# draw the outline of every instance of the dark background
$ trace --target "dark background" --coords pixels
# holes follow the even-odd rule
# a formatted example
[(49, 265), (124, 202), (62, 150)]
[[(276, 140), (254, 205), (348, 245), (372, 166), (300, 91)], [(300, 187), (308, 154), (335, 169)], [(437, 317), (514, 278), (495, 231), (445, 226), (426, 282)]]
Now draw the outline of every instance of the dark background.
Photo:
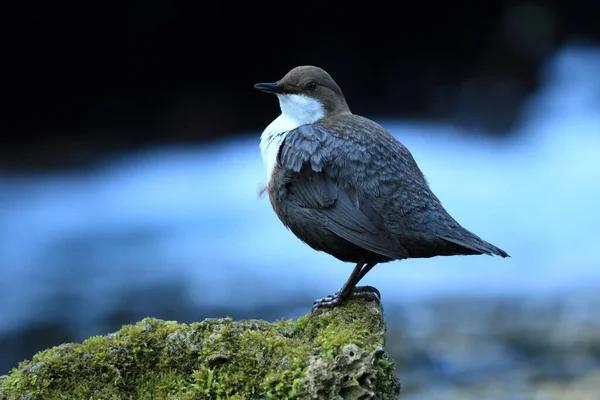
[(256, 81), (275, 81), (297, 64), (315, 64), (329, 71), (344, 90), (353, 110), (361, 114), (444, 119), (484, 129), (489, 133), (501, 135), (517, 121), (519, 105), (536, 86), (538, 66), (566, 39), (598, 40), (600, 4), (592, 1), (530, 2), (499, 1), (483, 2), (400, 2), (388, 6), (369, 3), (344, 3), (338, 4), (301, 2), (275, 6), (204, 2), (176, 3), (36, 2), (12, 1), (3, 1), (1, 15), (3, 74), (0, 167), (23, 169), (85, 165), (114, 150), (133, 149), (154, 144), (196, 142), (243, 131), (260, 130), (274, 115), (272, 99), (258, 94), (251, 88)]

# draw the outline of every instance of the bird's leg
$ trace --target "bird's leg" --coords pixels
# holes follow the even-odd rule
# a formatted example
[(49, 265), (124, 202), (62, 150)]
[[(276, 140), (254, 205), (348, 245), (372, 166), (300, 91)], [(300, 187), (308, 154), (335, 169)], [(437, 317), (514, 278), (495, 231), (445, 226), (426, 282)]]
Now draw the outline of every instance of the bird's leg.
[(334, 294), (321, 299), (314, 300), (313, 310), (320, 308), (326, 307), (331, 308), (339, 304), (348, 297), (356, 283), (361, 270), (365, 264), (366, 263), (361, 262), (357, 263), (345, 284)]
[(356, 279), (355, 286), (373, 267), (377, 264), (375, 263), (368, 263), (362, 268), (361, 269)]
[(332, 308), (342, 303), (349, 298), (359, 298), (379, 301), (380, 297), (379, 291), (375, 288), (371, 286), (364, 286), (356, 287), (356, 284), (374, 267), (376, 263), (368, 263), (358, 262), (350, 276), (342, 288), (333, 295), (314, 301), (313, 310), (320, 308)]
[[(373, 295), (377, 295), (377, 300), (381, 300), (381, 295), (378, 289), (372, 286), (358, 286), (353, 288), (352, 295), (353, 298), (358, 298), (371, 299)], [(377, 263), (369, 263), (364, 266), (360, 271), (358, 275), (356, 281), (356, 285)]]

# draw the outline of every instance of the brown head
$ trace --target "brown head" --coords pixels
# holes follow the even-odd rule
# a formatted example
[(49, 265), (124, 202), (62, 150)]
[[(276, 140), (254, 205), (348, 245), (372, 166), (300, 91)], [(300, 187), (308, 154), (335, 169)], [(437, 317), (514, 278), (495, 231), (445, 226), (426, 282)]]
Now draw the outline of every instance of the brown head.
[(351, 113), (343, 94), (340, 88), (329, 74), (324, 70), (315, 66), (299, 66), (291, 70), (281, 79), (274, 83), (257, 83), (254, 87), (259, 90), (270, 93), (274, 93), (278, 95), (280, 102), (282, 113), (291, 115), (313, 111), (320, 105), (324, 117), (342, 113)]

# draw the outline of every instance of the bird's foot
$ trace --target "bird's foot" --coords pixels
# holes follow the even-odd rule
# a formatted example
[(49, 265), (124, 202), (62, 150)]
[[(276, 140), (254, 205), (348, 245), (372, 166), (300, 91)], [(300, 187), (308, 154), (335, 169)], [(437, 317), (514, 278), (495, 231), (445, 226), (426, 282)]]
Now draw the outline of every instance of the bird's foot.
[(372, 286), (360, 286), (352, 288), (354, 289), (343, 297), (340, 291), (336, 292), (334, 295), (330, 295), (324, 298), (315, 300), (312, 309), (314, 311), (321, 308), (332, 308), (337, 306), (349, 299), (363, 299), (369, 301), (375, 301), (380, 302), (381, 296), (379, 290)]

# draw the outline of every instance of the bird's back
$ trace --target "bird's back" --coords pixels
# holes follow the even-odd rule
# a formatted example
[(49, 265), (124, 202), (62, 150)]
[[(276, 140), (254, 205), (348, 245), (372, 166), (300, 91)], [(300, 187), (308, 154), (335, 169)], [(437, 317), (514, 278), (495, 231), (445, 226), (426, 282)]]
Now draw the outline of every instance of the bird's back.
[(316, 123), (323, 127), (334, 139), (335, 145), (331, 147), (329, 164), (322, 170), (341, 186), (348, 186), (358, 191), (359, 198), (366, 200), (382, 218), (388, 229), (408, 252), (411, 257), (430, 257), (440, 255), (475, 254), (492, 254), (507, 256), (505, 252), (486, 242), (460, 225), (445, 209), (440, 201), (430, 188), (424, 176), (409, 150), (398, 140), (380, 125), (369, 119), (353, 114), (341, 114)]

